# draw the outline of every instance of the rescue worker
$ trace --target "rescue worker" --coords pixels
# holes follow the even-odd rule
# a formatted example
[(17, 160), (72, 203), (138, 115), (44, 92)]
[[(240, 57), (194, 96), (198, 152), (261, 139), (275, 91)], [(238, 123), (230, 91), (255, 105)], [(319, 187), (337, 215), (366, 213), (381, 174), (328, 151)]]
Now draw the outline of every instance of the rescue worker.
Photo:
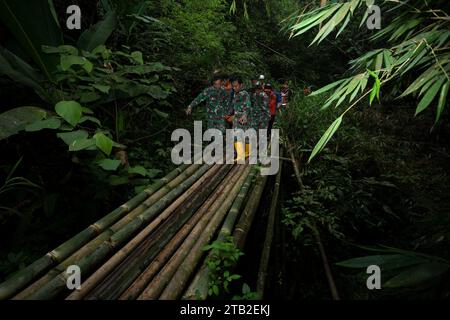
[(251, 127), (255, 129), (258, 132), (259, 129), (267, 129), (270, 118), (269, 105), (269, 98), (267, 94), (263, 90), (262, 83), (257, 82), (254, 88), (254, 92), (252, 96), (252, 106)]
[[(245, 131), (248, 127), (249, 123), (249, 117), (251, 110), (251, 99), (249, 93), (243, 89), (243, 83), (242, 78), (236, 76), (232, 83), (234, 92), (234, 96), (232, 102), (232, 108), (234, 113), (233, 120), (233, 129), (241, 129)], [(240, 160), (245, 158), (246, 154), (248, 155), (249, 146), (247, 144), (245, 149), (244, 146), (245, 141), (243, 141), (241, 137), (238, 137), (236, 141), (235, 145), (237, 156), (236, 160)]]
[(189, 115), (192, 113), (192, 109), (201, 103), (205, 101), (207, 110), (207, 128), (210, 129), (214, 128), (220, 130), (224, 135), (226, 129), (225, 116), (227, 113), (229, 106), (229, 95), (226, 90), (222, 86), (222, 78), (216, 74), (213, 79), (213, 84), (202, 91), (190, 104), (186, 110), (186, 114)]

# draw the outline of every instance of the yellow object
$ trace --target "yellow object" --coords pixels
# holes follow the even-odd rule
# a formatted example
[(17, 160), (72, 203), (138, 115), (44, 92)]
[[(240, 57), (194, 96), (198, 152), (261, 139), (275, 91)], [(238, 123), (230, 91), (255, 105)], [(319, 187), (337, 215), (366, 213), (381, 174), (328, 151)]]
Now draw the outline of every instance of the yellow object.
[(246, 144), (245, 147), (245, 157), (249, 157), (250, 153), (250, 144)]
[(245, 155), (246, 153), (245, 148), (243, 143), (239, 141), (238, 141), (234, 143), (235, 151), (236, 149), (237, 156), (235, 160), (236, 161), (242, 160), (245, 159), (246, 156)]

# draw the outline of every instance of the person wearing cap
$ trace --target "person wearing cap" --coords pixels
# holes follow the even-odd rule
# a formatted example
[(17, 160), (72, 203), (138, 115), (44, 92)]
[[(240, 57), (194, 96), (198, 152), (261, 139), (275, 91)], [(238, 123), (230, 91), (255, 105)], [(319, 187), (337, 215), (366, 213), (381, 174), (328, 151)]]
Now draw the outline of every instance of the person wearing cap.
[(259, 77), (259, 79), (258, 79), (260, 83), (261, 84), (263, 89), (264, 89), (265, 83), (265, 77), (262, 73)]
[(190, 104), (186, 110), (186, 114), (189, 115), (192, 113), (192, 109), (201, 103), (205, 101), (207, 110), (207, 128), (210, 129), (212, 128), (220, 130), (224, 135), (226, 130), (225, 115), (227, 114), (229, 103), (229, 94), (222, 86), (222, 77), (216, 74), (213, 79), (213, 84), (209, 87), (203, 90)]

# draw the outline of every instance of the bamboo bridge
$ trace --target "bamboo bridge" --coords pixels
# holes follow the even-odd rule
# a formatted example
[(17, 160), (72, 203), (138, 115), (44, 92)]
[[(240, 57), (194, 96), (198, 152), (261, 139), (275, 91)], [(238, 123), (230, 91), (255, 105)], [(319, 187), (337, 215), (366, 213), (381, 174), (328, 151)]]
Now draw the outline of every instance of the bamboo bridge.
[[(258, 209), (263, 194), (269, 198), (267, 209), (267, 223), (265, 239), (258, 268), (257, 291), (263, 294), (268, 267), (280, 181), (281, 167), (276, 177), (262, 176), (257, 165), (242, 164), (206, 165), (193, 164), (180, 166), (131, 199), (27, 267), (17, 272), (0, 285), (0, 299), (31, 299), (36, 300), (59, 299), (77, 300), (86, 299), (101, 299), (108, 300), (137, 299), (141, 300), (206, 299), (208, 295), (208, 269), (205, 262), (206, 254), (203, 248), (216, 239), (222, 240), (231, 235), (236, 247), (243, 251), (252, 222), (260, 218)], [(67, 267), (77, 265), (81, 271), (81, 287), (70, 291), (67, 286)]]

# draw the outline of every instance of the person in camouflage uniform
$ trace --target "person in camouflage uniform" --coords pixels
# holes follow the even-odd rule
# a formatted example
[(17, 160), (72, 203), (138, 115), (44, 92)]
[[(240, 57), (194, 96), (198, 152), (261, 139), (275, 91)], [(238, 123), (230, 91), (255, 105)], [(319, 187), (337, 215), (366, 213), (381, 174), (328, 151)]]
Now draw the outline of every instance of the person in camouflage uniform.
[(243, 83), (241, 78), (236, 78), (232, 83), (235, 94), (232, 100), (232, 111), (234, 112), (233, 125), (233, 129), (241, 129), (246, 130), (248, 127), (251, 109), (251, 99), (249, 93), (243, 89)]
[(219, 129), (224, 135), (226, 129), (225, 116), (229, 107), (229, 95), (226, 90), (222, 86), (222, 80), (220, 76), (215, 76), (213, 81), (213, 85), (203, 90), (191, 103), (186, 110), (186, 114), (189, 115), (192, 113), (192, 109), (201, 103), (206, 101), (207, 113), (207, 129)]
[[(250, 115), (251, 109), (251, 99), (249, 93), (243, 89), (243, 82), (241, 78), (237, 77), (232, 82), (234, 92), (234, 96), (232, 100), (232, 104), (233, 120), (233, 129), (241, 129), (245, 131), (249, 126)], [(245, 157), (249, 154), (249, 145), (244, 142), (241, 136), (236, 137), (235, 147), (237, 156), (236, 161), (244, 161)]]
[(270, 119), (269, 105), (269, 97), (264, 93), (262, 85), (259, 83), (257, 83), (254, 88), (254, 91), (251, 98), (252, 98), (251, 127), (255, 129), (258, 133), (258, 129), (267, 129), (268, 123)]

